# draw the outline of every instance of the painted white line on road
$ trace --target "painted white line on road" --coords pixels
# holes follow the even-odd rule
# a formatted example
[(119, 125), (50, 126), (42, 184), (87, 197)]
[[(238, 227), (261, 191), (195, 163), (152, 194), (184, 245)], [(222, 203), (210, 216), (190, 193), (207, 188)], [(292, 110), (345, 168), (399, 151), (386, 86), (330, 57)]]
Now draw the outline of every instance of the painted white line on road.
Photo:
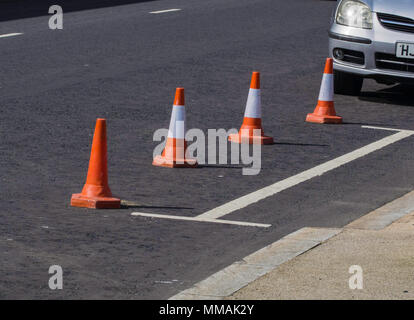
[(236, 262), (194, 285), (194, 286), (175, 295), (169, 298), (169, 300), (184, 300), (215, 299), (219, 300), (229, 296), (264, 275), (268, 273), (280, 265), (315, 247), (321, 243), (333, 237), (342, 231), (342, 229), (332, 228), (303, 228), (251, 254), (240, 261)]
[(149, 12), (151, 14), (158, 14), (170, 12), (180, 11), (183, 9), (166, 9), (168, 10), (164, 10)]
[(393, 131), (398, 132), (339, 157), (293, 176), (251, 193), (234, 200), (194, 217), (168, 215), (134, 212), (131, 215), (137, 216), (190, 221), (218, 223), (257, 227), (270, 227), (270, 224), (263, 224), (237, 221), (227, 220), (220, 220), (218, 219), (233, 212), (244, 208), (252, 204), (260, 201), (315, 177), (320, 176), (343, 165), (365, 156), (373, 152), (381, 149), (393, 143), (414, 135), (414, 131), (370, 126), (362, 126), (363, 128)]
[[(337, 168), (348, 163), (365, 156), (373, 152), (381, 149), (391, 144), (406, 138), (414, 134), (414, 131), (403, 130), (399, 130), (399, 132), (370, 144), (344, 155), (329, 161), (281, 181), (236, 199), (195, 217), (198, 219), (217, 219), (233, 212), (244, 208), (252, 204), (267, 198), (292, 187)], [(373, 129), (382, 129), (375, 127), (369, 127)], [(384, 128), (385, 130), (389, 130), (389, 128)]]
[(24, 34), (22, 33), (8, 33), (10, 34), (6, 34), (0, 35), (0, 38), (3, 38), (17, 36)]
[(199, 222), (207, 222), (225, 224), (238, 225), (243, 226), (260, 227), (267, 228), (271, 226), (270, 224), (265, 224), (255, 223), (236, 221), (227, 220), (211, 219), (206, 219), (194, 217), (179, 216), (169, 215), (160, 214), (144, 213), (138, 212), (134, 212), (130, 215), (136, 216), (167, 219), (178, 220), (192, 221)]
[(400, 131), (413, 132), (414, 134), (414, 131), (410, 130), (397, 129), (393, 128), (389, 128), (373, 126), (362, 126), (362, 128), (372, 129), (381, 130), (391, 131), (402, 132)]

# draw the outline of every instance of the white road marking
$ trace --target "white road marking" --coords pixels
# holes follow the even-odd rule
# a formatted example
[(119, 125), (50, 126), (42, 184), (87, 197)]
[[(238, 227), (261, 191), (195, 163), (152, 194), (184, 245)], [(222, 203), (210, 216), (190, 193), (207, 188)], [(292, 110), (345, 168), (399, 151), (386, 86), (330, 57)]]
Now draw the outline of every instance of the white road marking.
[(24, 33), (8, 33), (10, 34), (6, 34), (0, 35), (0, 39), (1, 38), (11, 37), (21, 35)]
[(194, 217), (177, 216), (171, 215), (155, 214), (134, 212), (130, 215), (138, 216), (179, 220), (219, 223), (258, 227), (270, 227), (270, 224), (264, 224), (245, 222), (226, 220), (219, 220), (219, 218), (246, 207), (276, 194), (313, 178), (324, 174), (337, 168), (385, 147), (393, 143), (414, 135), (414, 131), (370, 126), (362, 126), (362, 128), (392, 131), (398, 132), (346, 154), (295, 175), (266, 187), (241, 197)]
[(261, 227), (266, 228), (272, 226), (269, 224), (251, 223), (247, 222), (235, 221), (228, 220), (210, 219), (206, 219), (194, 217), (179, 216), (169, 215), (160, 214), (144, 213), (138, 212), (134, 212), (130, 215), (137, 216), (146, 217), (159, 218), (177, 220), (193, 221), (198, 222), (207, 222), (216, 223), (227, 224), (245, 226), (257, 227)]
[(389, 128), (373, 126), (362, 126), (362, 128), (372, 129), (381, 130), (389, 131), (402, 132), (400, 131), (414, 132), (414, 131), (410, 130), (397, 129), (393, 128)]
[[(398, 130), (399, 132), (370, 144), (344, 155), (329, 161), (310, 169), (266, 187), (241, 197), (197, 216), (196, 219), (217, 219), (222, 217), (237, 210), (239, 210), (259, 201), (274, 195), (280, 192), (290, 188), (315, 177), (323, 175), (323, 174), (371, 153), (398, 141), (406, 138), (414, 134), (414, 131), (402, 130)], [(383, 128), (371, 127), (373, 129), (381, 129)], [(386, 130), (391, 130), (388, 128), (384, 128)]]
[(152, 14), (157, 14), (171, 12), (180, 11), (183, 9), (166, 9), (168, 10), (164, 10), (149, 12)]

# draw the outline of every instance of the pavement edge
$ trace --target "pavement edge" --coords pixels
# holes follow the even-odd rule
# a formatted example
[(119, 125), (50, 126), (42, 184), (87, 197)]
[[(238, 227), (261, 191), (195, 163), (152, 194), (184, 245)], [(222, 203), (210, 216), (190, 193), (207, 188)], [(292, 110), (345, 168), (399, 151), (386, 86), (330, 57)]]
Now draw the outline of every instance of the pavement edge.
[(341, 232), (343, 229), (331, 228), (310, 228), (306, 227), (294, 232), (275, 242), (255, 252), (241, 260), (234, 263), (196, 284), (192, 287), (173, 296), (168, 300), (221, 300), (239, 290), (245, 286), (271, 271), (278, 266), (311, 249)]
[(348, 229), (381, 230), (408, 214), (414, 212), (414, 190), (399, 198), (386, 204), (379, 208), (350, 223), (343, 228), (314, 228), (306, 227), (298, 230), (234, 263), (203, 280), (197, 283), (193, 286), (169, 298), (169, 300), (222, 300), (288, 261), (312, 249), (342, 232), (343, 230)]

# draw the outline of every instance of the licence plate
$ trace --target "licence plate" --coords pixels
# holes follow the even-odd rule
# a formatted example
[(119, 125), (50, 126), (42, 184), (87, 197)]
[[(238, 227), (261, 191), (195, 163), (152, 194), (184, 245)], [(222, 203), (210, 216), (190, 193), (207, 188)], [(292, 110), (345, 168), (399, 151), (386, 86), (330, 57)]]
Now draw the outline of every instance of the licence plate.
[(396, 50), (396, 56), (399, 58), (405, 58), (414, 59), (414, 43), (397, 43)]

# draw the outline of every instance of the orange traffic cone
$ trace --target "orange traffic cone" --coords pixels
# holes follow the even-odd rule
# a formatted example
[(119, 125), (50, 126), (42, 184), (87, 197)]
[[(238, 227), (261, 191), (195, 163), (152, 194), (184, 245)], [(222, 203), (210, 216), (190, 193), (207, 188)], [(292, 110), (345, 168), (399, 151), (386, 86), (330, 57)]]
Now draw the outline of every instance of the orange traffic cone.
[(155, 157), (152, 164), (155, 166), (160, 166), (172, 168), (179, 167), (197, 167), (197, 160), (193, 159), (186, 156), (187, 145), (185, 138), (185, 107), (184, 88), (177, 88), (174, 101), (166, 145), (161, 155)]
[(306, 120), (307, 122), (335, 124), (342, 123), (342, 117), (336, 115), (333, 98), (334, 94), (334, 86), (333, 63), (333, 58), (327, 58), (325, 68), (321, 85), (318, 102), (313, 114), (308, 114)]
[[(246, 143), (251, 144), (255, 143), (264, 144), (273, 144), (273, 138), (264, 135), (261, 120), (261, 102), (260, 79), (260, 72), (253, 72), (251, 82), (250, 89), (246, 105), (245, 113), (243, 122), (238, 134), (233, 134), (229, 135), (229, 141), (237, 143)], [(260, 130), (260, 135), (255, 134), (254, 130)]]
[(81, 193), (72, 195), (71, 202), (71, 206), (92, 208), (96, 209), (111, 208), (120, 208), (120, 199), (113, 198), (108, 184), (107, 163), (107, 148), (106, 125), (106, 119), (97, 119), (93, 140), (87, 178), (86, 182)]

